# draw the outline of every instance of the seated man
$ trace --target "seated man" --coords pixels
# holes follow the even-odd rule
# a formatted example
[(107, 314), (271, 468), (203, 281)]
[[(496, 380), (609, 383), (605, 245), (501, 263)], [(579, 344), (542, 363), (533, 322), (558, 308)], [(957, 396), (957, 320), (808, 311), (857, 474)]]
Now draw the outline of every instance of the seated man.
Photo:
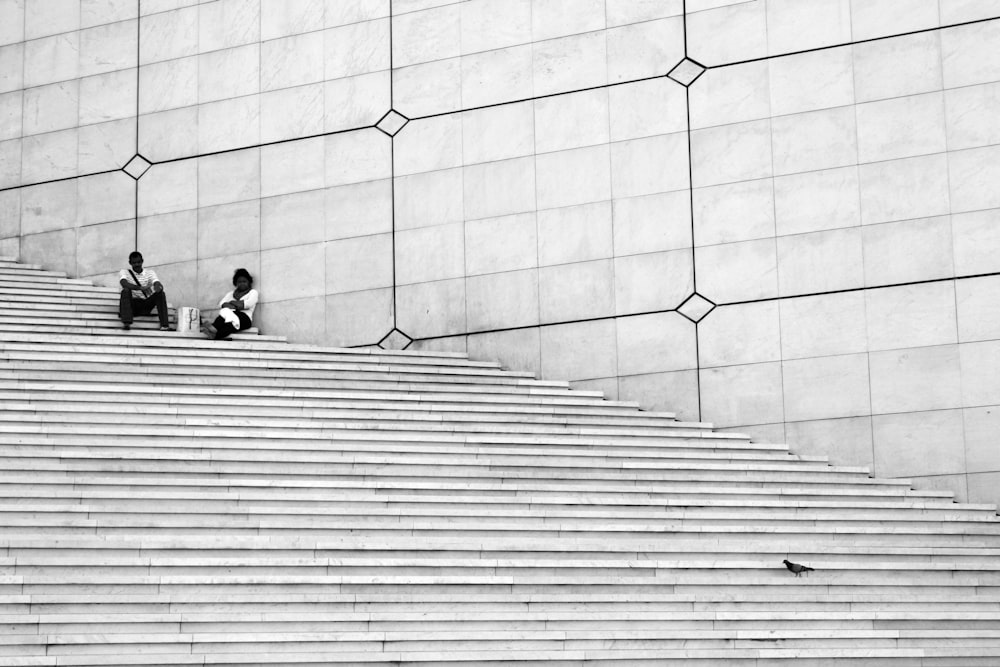
[(134, 315), (149, 315), (155, 308), (159, 319), (161, 332), (171, 330), (169, 326), (167, 301), (162, 284), (153, 270), (143, 270), (143, 257), (137, 250), (129, 254), (130, 269), (123, 269), (120, 274), (120, 284), (123, 288), (121, 292), (119, 314), (125, 330), (130, 330)]

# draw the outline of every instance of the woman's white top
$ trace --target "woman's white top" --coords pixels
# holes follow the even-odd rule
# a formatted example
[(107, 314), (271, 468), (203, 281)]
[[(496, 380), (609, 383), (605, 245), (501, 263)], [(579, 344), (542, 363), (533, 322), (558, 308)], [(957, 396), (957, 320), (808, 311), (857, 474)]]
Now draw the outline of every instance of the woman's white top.
[[(242, 296), (243, 306), (242, 310), (252, 321), (253, 317), (253, 313), (259, 298), (258, 290), (252, 289)], [(230, 301), (236, 300), (234, 296), (234, 292), (230, 291), (220, 300), (219, 304), (220, 308), (226, 303)]]

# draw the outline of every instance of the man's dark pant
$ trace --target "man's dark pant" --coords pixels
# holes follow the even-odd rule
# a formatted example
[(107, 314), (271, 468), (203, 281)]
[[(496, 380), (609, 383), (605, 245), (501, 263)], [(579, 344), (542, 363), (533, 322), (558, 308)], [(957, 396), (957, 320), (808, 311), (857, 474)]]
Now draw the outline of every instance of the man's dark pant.
[(124, 325), (132, 325), (134, 315), (148, 315), (155, 309), (159, 318), (161, 327), (169, 327), (167, 300), (164, 291), (155, 292), (147, 299), (132, 298), (131, 290), (123, 289), (120, 296), (119, 316)]

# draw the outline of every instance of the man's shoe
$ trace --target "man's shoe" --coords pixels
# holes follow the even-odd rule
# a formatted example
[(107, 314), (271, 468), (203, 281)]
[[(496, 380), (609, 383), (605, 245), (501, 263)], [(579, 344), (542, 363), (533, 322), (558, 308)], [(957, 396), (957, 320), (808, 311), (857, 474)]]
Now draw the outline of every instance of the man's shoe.
[(131, 329), (131, 325), (130, 323), (126, 323), (124, 324), (123, 325), (123, 329), (127, 331)]
[(161, 331), (174, 331), (174, 329), (168, 326), (162, 326), (158, 329)]

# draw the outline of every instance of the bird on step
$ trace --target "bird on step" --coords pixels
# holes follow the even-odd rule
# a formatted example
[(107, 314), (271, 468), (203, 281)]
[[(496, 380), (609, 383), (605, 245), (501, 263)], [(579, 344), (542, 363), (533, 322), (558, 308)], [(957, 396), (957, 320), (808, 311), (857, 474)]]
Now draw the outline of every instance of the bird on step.
[(794, 573), (798, 577), (804, 572), (815, 571), (814, 568), (799, 564), (791, 562), (786, 559), (783, 562), (788, 570)]

